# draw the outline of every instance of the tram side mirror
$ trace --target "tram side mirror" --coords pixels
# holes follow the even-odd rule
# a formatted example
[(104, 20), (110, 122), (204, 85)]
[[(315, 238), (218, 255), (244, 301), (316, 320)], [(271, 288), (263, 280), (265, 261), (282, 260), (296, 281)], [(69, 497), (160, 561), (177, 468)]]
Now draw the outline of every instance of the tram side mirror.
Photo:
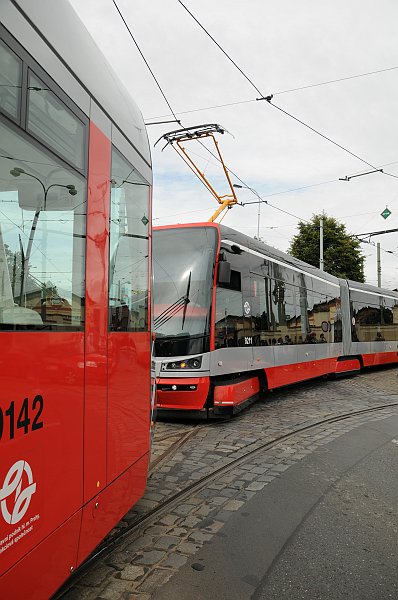
[(220, 261), (218, 265), (218, 283), (221, 284), (228, 285), (230, 284), (231, 276), (231, 264), (227, 261)]

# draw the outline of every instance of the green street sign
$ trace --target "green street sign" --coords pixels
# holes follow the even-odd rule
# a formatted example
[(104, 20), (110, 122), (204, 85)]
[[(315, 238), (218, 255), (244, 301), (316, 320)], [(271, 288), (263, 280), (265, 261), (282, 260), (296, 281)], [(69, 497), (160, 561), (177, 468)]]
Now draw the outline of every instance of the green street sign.
[(382, 213), (381, 212), (381, 216), (385, 219), (386, 219), (391, 215), (391, 211), (386, 207)]

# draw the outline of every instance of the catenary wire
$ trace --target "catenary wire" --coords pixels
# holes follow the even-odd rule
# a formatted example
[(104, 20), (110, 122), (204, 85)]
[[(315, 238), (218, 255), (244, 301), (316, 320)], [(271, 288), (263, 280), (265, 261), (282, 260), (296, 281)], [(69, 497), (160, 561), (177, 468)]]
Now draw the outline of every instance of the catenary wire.
[[(321, 82), (313, 84), (310, 84), (294, 88), (273, 92), (273, 96), (314, 88), (350, 80), (369, 76), (394, 70), (398, 69), (398, 65), (393, 67), (385, 68), (368, 72)], [(177, 111), (176, 114), (181, 115), (194, 113), (209, 110), (257, 102), (256, 98), (245, 100), (198, 108), (184, 111)], [(148, 117), (149, 120), (164, 118), (168, 117), (170, 115), (162, 115), (160, 116)]]
[[(256, 100), (265, 100), (272, 106), (302, 125), (352, 156), (374, 169), (376, 169), (375, 166), (350, 150), (314, 128), (300, 119), (272, 102), (273, 95), (265, 96), (253, 82), (221, 46), (205, 27), (200, 22), (184, 4), (181, 0), (177, 0), (179, 3), (199, 26), (206, 34), (211, 39), (227, 58), (232, 63), (255, 90), (262, 96)], [(398, 178), (398, 176), (389, 173), (383, 172), (383, 174), (396, 178)]]
[(168, 100), (162, 88), (144, 55), (141, 50), (128, 25), (124, 17), (115, 0), (112, 1), (130, 36), (138, 50), (153, 78), (174, 118), (177, 123), (180, 123), (180, 121), (177, 117)]

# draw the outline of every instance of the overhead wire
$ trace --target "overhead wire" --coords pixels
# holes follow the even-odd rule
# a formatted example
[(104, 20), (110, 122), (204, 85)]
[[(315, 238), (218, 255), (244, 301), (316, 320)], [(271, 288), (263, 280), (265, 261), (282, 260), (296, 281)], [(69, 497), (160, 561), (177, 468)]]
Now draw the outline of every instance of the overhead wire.
[[(394, 66), (364, 73), (348, 76), (326, 81), (297, 87), (279, 91), (273, 92), (273, 96), (300, 91), (312, 88), (319, 87), (350, 80), (365, 77), (398, 69), (398, 66)], [(183, 111), (176, 111), (176, 114), (181, 115), (221, 108), (256, 102), (259, 101), (255, 98), (233, 102), (210, 106)], [(164, 118), (170, 115), (162, 115), (160, 116), (148, 117), (149, 120)]]
[(180, 124), (180, 120), (178, 119), (167, 98), (160, 84), (150, 66), (148, 62), (140, 48), (135, 38), (115, 0), (112, 0), (113, 3), (129, 34), (140, 54), (152, 76), (156, 84), (172, 114), (176, 122)]
[[(181, 0), (177, 0), (181, 5), (212, 40), (223, 53), (233, 64), (256, 91), (260, 94), (261, 98), (255, 100), (266, 100), (272, 106), (276, 108), (320, 136), (371, 167), (375, 169), (378, 168), (373, 165), (330, 138), (283, 109), (271, 102), (272, 96), (265, 96), (261, 91), (236, 63), (225, 51), (184, 4)], [(133, 35), (128, 25), (115, 0), (112, 0), (130, 36), (133, 41), (160, 91), (176, 122), (182, 125), (181, 120), (178, 119), (156, 77)], [(248, 189), (252, 191), (260, 200), (254, 203), (262, 202), (269, 206), (302, 222), (310, 223), (309, 221), (271, 204), (265, 200), (254, 190), (248, 186), (238, 175), (228, 168), (229, 172)], [(331, 181), (305, 186), (284, 192), (278, 192), (264, 196), (267, 197), (280, 194), (334, 182), (339, 180), (331, 180)], [(219, 158), (198, 139), (201, 146), (215, 158), (219, 162)], [(286, 93), (290, 91), (296, 91), (294, 89), (278, 93)], [(394, 177), (398, 177), (385, 172), (383, 173)], [(239, 203), (243, 206), (250, 203)], [(312, 86), (308, 86), (302, 87), (315, 87), (317, 83)], [(394, 67), (386, 70), (391, 70), (398, 67)], [(201, 212), (202, 210), (190, 212)], [(327, 84), (326, 82), (317, 85)]]
[[(238, 70), (249, 83), (261, 96), (256, 100), (265, 100), (272, 106), (313, 132), (341, 149), (352, 156), (374, 169), (377, 169), (374, 165), (337, 142), (319, 131), (305, 122), (272, 102), (273, 96), (272, 94), (267, 96), (263, 94), (257, 86), (246, 74), (208, 31), (185, 5), (181, 0), (177, 0), (178, 2), (207, 35), (211, 39), (227, 58)], [(396, 178), (398, 178), (398, 176), (383, 171), (383, 174)]]

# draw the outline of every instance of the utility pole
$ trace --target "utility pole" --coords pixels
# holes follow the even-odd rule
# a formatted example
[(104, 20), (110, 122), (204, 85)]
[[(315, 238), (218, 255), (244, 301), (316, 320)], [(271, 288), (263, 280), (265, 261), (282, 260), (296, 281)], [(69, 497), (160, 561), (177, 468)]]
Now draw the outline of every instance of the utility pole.
[(257, 231), (257, 238), (260, 242), (260, 210), (261, 204), (259, 201), (258, 206), (258, 214)]
[(323, 216), (321, 216), (320, 219), (320, 253), (319, 266), (320, 270), (324, 271), (324, 265), (323, 246), (323, 239), (324, 221)]
[(381, 262), (380, 247), (380, 243), (377, 243), (377, 275), (378, 287), (381, 287)]

